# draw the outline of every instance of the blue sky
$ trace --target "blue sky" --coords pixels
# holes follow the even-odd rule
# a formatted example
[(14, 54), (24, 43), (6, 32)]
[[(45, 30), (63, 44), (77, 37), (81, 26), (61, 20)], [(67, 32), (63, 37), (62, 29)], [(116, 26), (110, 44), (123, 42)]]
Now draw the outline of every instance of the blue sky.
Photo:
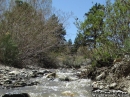
[(76, 36), (77, 30), (77, 29), (73, 23), (75, 22), (75, 20), (76, 16), (79, 20), (83, 21), (84, 19), (84, 14), (89, 11), (90, 8), (96, 3), (105, 4), (106, 0), (52, 0), (53, 8), (54, 6), (57, 10), (59, 9), (63, 11), (64, 12), (73, 12), (73, 16), (68, 20), (69, 24), (69, 25), (66, 29), (66, 33), (67, 31), (65, 38), (66, 36), (66, 40), (71, 39), (73, 42)]

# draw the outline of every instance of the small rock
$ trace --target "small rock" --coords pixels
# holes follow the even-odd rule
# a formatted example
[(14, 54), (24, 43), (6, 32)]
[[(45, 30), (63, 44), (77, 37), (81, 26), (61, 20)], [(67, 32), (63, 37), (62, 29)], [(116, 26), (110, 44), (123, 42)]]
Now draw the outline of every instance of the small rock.
[(61, 93), (63, 94), (61, 95), (73, 97), (74, 95), (74, 93), (70, 91), (65, 91)]
[(101, 90), (105, 88), (104, 87), (103, 85), (99, 85), (99, 89)]
[(113, 83), (111, 84), (110, 84), (109, 88), (112, 89), (114, 89), (117, 85), (117, 83)]
[(108, 90), (109, 90), (109, 85), (106, 85), (104, 88)]

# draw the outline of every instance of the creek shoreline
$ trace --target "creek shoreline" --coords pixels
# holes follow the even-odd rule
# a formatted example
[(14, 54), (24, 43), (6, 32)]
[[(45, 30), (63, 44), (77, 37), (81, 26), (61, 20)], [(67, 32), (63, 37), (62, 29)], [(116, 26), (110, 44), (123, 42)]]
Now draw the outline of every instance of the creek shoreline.
[[(128, 74), (129, 68), (130, 58), (124, 58), (121, 60), (116, 61), (109, 67), (104, 67), (96, 68), (96, 70), (91, 68), (91, 64), (82, 66), (81, 67), (77, 69), (73, 68), (77, 73), (76, 72), (77, 79), (75, 78), (67, 78), (69, 77), (60, 78), (61, 81), (70, 81), (80, 79), (82, 78), (87, 79), (91, 79), (91, 83), (90, 87), (92, 88), (92, 93), (100, 94), (104, 94), (104, 93), (108, 94), (110, 92), (117, 95), (119, 93), (123, 95), (128, 95), (126, 96), (128, 97), (130, 97), (130, 79), (129, 72)], [(50, 80), (54, 80), (55, 79), (57, 75), (55, 69), (47, 69), (39, 67), (34, 67), (24, 68), (20, 69), (18, 68), (1, 65), (0, 64), (1, 69), (0, 67), (0, 87), (2, 89), (10, 89), (28, 86), (31, 86), (40, 84), (39, 82), (35, 81), (30, 81), (30, 79), (34, 79), (38, 77), (42, 77), (44, 76)], [(67, 69), (66, 67), (65, 69)], [(94, 95), (96, 94), (92, 94)]]
[[(91, 65), (84, 67), (83, 66), (81, 77), (85, 78), (89, 78), (93, 81), (92, 82), (93, 91), (101, 90), (100, 92), (102, 92), (102, 90), (106, 91), (116, 90), (120, 90), (120, 92), (130, 94), (130, 70), (129, 72), (130, 68), (130, 57), (129, 55), (125, 55), (123, 58), (115, 59), (111, 65), (109, 66), (95, 67), (97, 68), (93, 69), (92, 70)], [(125, 97), (130, 97), (130, 95), (128, 96)]]

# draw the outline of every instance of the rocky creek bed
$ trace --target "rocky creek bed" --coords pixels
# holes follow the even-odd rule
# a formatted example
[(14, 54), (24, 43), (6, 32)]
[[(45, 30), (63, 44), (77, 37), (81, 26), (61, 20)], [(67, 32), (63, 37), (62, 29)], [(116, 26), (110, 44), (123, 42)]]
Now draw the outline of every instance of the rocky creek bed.
[[(118, 62), (116, 62), (110, 67), (105, 67), (99, 68), (98, 67), (96, 71), (91, 71), (90, 69), (90, 65), (84, 66), (78, 69), (63, 69), (65, 68), (59, 69), (55, 69), (35, 68), (33, 67), (28, 69), (22, 68), (24, 69), (19, 69), (17, 68), (0, 65), (0, 97), (50, 97), (106, 97), (104, 96), (111, 97), (130, 97), (129, 92), (130, 94), (130, 79), (129, 74), (126, 73), (129, 69), (127, 65), (129, 65), (129, 61), (126, 57), (125, 59)], [(92, 78), (92, 80), (89, 79)], [(120, 71), (123, 70), (125, 71)]]
[[(21, 69), (13, 68), (14, 67), (1, 66), (0, 73), (0, 97), (29, 97), (27, 96), (30, 95), (30, 97), (64, 97), (68, 96), (75, 97), (86, 97), (86, 95), (89, 97), (91, 97), (91, 91), (92, 89), (90, 88), (91, 82), (91, 80), (87, 79), (80, 79), (77, 75), (78, 70), (68, 69), (50, 69), (40, 68), (36, 68), (24, 69), (26, 68)], [(28, 94), (28, 95), (26, 95), (24, 94)]]

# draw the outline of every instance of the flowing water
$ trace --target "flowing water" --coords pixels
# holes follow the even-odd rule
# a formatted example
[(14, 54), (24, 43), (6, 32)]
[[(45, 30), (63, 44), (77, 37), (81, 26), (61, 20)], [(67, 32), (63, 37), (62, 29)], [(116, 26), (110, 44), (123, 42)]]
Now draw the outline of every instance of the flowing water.
[(91, 94), (91, 90), (90, 83), (91, 85), (91, 80), (87, 79), (79, 79), (76, 77), (75, 73), (78, 71), (70, 70), (55, 70), (57, 75), (58, 76), (68, 76), (76, 79), (77, 78), (77, 79), (78, 80), (70, 81), (59, 81), (59, 78), (58, 77), (54, 79), (55, 80), (51, 80), (43, 76), (44, 77), (41, 77), (33, 79), (31, 80), (35, 80), (41, 83), (38, 85), (32, 86), (28, 86), (19, 88), (4, 90), (6, 89), (0, 89), (0, 95), (2, 95), (6, 93), (27, 93), (32, 97), (92, 97)]

